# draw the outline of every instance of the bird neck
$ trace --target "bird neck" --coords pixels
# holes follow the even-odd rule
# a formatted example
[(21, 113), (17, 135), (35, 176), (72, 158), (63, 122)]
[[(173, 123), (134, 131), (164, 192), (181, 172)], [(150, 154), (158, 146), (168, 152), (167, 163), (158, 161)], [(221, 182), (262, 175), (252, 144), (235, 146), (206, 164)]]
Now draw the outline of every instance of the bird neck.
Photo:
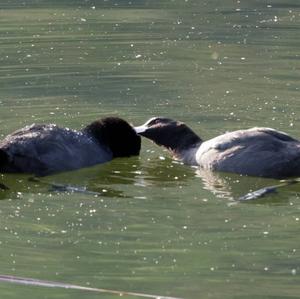
[(190, 165), (197, 165), (196, 157), (196, 153), (198, 150), (198, 149), (202, 143), (202, 140), (199, 140), (199, 141), (191, 145), (191, 143), (188, 148), (186, 147), (180, 148), (182, 149), (178, 148), (177, 149), (172, 151), (173, 157), (177, 160), (181, 161), (185, 164)]

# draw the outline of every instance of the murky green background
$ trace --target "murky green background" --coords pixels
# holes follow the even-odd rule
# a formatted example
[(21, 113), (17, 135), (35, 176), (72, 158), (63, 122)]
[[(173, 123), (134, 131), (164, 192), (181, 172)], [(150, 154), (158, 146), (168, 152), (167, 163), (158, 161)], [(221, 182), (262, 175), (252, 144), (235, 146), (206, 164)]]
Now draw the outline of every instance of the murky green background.
[[(300, 83), (300, 4), (298, 0), (242, 1), (216, 0), (211, 1), (193, 0), (130, 1), (48, 0), (0, 0), (0, 137), (26, 124), (51, 122), (77, 129), (98, 118), (109, 115), (118, 115), (137, 125), (156, 115), (168, 116), (185, 122), (206, 139), (229, 130), (254, 126), (274, 127), (299, 137)], [(0, 273), (113, 289), (190, 298), (300, 298), (300, 210), (299, 186), (295, 185), (255, 202), (232, 204), (237, 197), (251, 190), (276, 183), (272, 180), (240, 177), (236, 175), (201, 173), (195, 169), (172, 161), (166, 152), (144, 139), (140, 158), (118, 159), (103, 165), (48, 177), (43, 181), (84, 186), (100, 195), (49, 191), (47, 184), (29, 181), (26, 175), (1, 175), (1, 182), (11, 187), (10, 191), (0, 191)], [(0, 298), (118, 298), (111, 295), (100, 295), (79, 291), (23, 286), (0, 283)]]

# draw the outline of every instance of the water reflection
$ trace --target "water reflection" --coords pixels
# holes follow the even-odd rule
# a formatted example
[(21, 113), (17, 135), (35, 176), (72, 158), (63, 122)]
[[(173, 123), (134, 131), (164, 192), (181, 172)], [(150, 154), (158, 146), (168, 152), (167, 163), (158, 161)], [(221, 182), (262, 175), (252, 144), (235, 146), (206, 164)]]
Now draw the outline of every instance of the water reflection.
[(176, 186), (178, 183), (187, 185), (187, 182), (195, 176), (194, 170), (168, 158), (163, 161), (153, 161), (151, 160), (147, 163), (142, 163), (140, 159), (136, 157), (125, 159), (116, 159), (109, 163), (98, 165), (91, 167), (40, 178), (33, 177), (29, 175), (19, 174), (8, 174), (2, 175), (1, 184), (4, 186), (1, 188), (0, 199), (13, 198), (19, 198), (22, 193), (31, 193), (35, 194), (40, 193), (58, 192), (75, 193), (82, 193), (93, 196), (118, 197), (128, 197), (125, 186), (146, 187), (152, 186), (155, 187), (169, 187)]
[[(259, 178), (261, 177), (251, 177), (234, 174), (227, 173), (215, 172), (198, 168), (196, 171), (196, 175), (202, 179), (204, 189), (208, 190), (213, 193), (216, 197), (221, 198), (227, 199), (231, 201), (237, 201), (241, 197), (248, 193), (264, 188), (271, 186), (278, 185), (279, 181), (278, 180)], [(260, 197), (258, 198), (260, 203), (267, 203), (288, 202), (292, 192), (293, 196), (294, 195), (300, 192), (300, 185), (296, 183), (297, 184), (287, 185), (274, 191), (271, 196)], [(254, 202), (258, 202), (255, 199)]]
[[(146, 162), (138, 158), (134, 157), (127, 159), (118, 159), (109, 163), (75, 171), (62, 173), (56, 175), (40, 178), (35, 178), (29, 175), (16, 175), (8, 174), (2, 175), (0, 186), (0, 199), (21, 198), (23, 193), (31, 194), (64, 193), (68, 194), (77, 193), (82, 193), (88, 196), (116, 198), (128, 198), (137, 192), (133, 188), (147, 187), (162, 188), (172, 188), (178, 186), (197, 186), (198, 193), (201, 195), (202, 189), (206, 190), (212, 193), (215, 197), (232, 201), (237, 201), (241, 196), (259, 189), (278, 184), (277, 180), (243, 176), (236, 174), (217, 172), (206, 170), (196, 167), (190, 167), (169, 158), (164, 158), (161, 160), (150, 159)], [(285, 191), (293, 192), (293, 194), (300, 192), (300, 188), (299, 184), (293, 184), (280, 189), (280, 197), (273, 194), (265, 199), (260, 199), (260, 202), (266, 201), (271, 202), (284, 201), (288, 200), (290, 193)], [(147, 189), (145, 193), (147, 196)]]
[[(255, 177), (243, 176), (238, 174), (218, 172), (202, 169), (198, 167), (191, 167), (168, 158), (160, 157), (162, 160), (157, 157), (151, 157), (148, 162), (141, 165), (140, 176), (136, 178), (136, 182), (141, 181), (143, 182), (143, 186), (162, 187), (164, 188), (180, 186), (185, 186), (193, 190), (197, 189), (197, 195), (205, 197), (203, 190), (206, 190), (213, 194), (216, 198), (225, 199), (231, 201), (237, 201), (242, 196), (250, 192), (270, 186), (276, 185), (280, 182), (278, 180)], [(266, 197), (266, 201), (271, 202), (285, 201), (288, 200), (292, 192), (293, 195), (300, 191), (300, 184), (296, 184), (280, 188), (279, 195), (274, 194)], [(258, 200), (262, 203), (265, 199), (260, 199)]]
[(0, 199), (22, 199), (24, 194), (48, 194), (63, 193), (67, 194), (80, 193), (86, 196), (100, 197), (121, 198), (127, 197), (123, 191), (116, 188), (112, 185), (107, 187), (107, 184), (97, 184), (95, 187), (92, 181), (89, 185), (87, 176), (82, 182), (79, 182), (80, 178), (76, 173), (68, 172), (61, 176), (68, 176), (68, 180), (59, 177), (53, 176), (39, 178), (28, 175), (11, 174), (3, 175), (0, 185)]

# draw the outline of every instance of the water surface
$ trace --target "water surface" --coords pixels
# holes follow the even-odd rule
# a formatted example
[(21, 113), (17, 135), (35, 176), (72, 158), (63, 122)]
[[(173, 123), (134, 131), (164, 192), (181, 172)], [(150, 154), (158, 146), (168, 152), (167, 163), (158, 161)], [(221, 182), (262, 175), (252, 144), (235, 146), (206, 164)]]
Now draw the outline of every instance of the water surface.
[[(73, 128), (80, 128), (99, 117), (116, 114), (137, 126), (156, 114), (183, 120), (205, 139), (215, 136), (229, 130), (259, 126), (275, 127), (299, 138), (299, 52), (300, 6), (297, 0), (245, 1), (74, 1), (0, 1), (0, 137), (18, 128), (33, 123), (55, 123)], [(1, 273), (106, 288), (191, 298), (299, 298), (299, 253), (300, 185), (285, 187), (278, 193), (252, 203), (234, 204), (235, 199), (251, 190), (278, 183), (274, 180), (241, 177), (236, 175), (206, 173), (173, 161), (167, 153), (144, 139), (141, 157), (115, 160), (107, 164), (44, 178), (41, 182), (31, 182), (28, 175), (2, 175), (1, 181), (10, 187), (10, 191), (0, 191), (0, 265)], [(78, 291), (36, 288), (0, 283), (1, 296), (7, 298), (95, 298), (99, 295)], [(99, 195), (48, 190), (52, 182), (84, 187)]]

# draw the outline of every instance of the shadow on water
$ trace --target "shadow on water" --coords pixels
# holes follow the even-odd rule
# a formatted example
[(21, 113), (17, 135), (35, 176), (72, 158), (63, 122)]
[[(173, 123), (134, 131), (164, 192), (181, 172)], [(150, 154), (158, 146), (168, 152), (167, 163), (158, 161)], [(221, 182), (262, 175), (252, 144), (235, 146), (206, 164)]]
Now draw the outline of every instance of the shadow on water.
[(41, 193), (82, 193), (87, 196), (121, 198), (127, 197), (123, 191), (118, 189), (117, 185), (128, 184), (134, 184), (136, 174), (126, 168), (130, 163), (122, 163), (114, 164), (114, 166), (118, 166), (117, 170), (107, 162), (107, 165), (100, 165), (75, 171), (61, 173), (44, 177), (37, 177), (27, 174), (2, 174), (0, 186), (0, 199), (18, 199), (22, 193), (30, 193), (34, 194)]
[[(279, 184), (279, 180), (243, 176), (235, 174), (216, 172), (188, 166), (182, 164), (169, 158), (165, 158), (156, 160), (150, 159), (146, 162), (137, 157), (125, 159), (116, 159), (108, 163), (92, 167), (70, 172), (66, 172), (46, 177), (36, 178), (29, 175), (11, 174), (2, 175), (0, 186), (0, 199), (18, 199), (22, 193), (82, 193), (88, 196), (118, 198), (126, 198), (130, 197), (125, 186), (144, 187), (171, 188), (177, 185), (183, 186), (198, 185), (199, 195), (205, 190), (209, 191), (216, 198), (228, 200), (232, 202), (236, 202), (247, 193)], [(300, 184), (296, 183), (291, 185), (284, 186), (270, 194), (249, 200), (246, 202), (280, 204), (289, 202), (290, 198), (300, 193)]]
[(102, 196), (116, 198), (127, 198), (126, 192), (124, 186), (128, 185), (132, 186), (141, 187), (155, 186), (160, 187), (171, 187), (175, 185), (179, 182), (184, 183), (195, 176), (193, 169), (182, 165), (169, 159), (165, 163), (164, 161), (152, 162), (142, 165), (139, 158), (134, 157), (126, 159), (116, 159), (108, 163), (74, 171), (61, 173), (50, 176), (42, 177), (35, 177), (31, 175), (23, 174), (2, 174), (0, 188), (0, 199), (9, 199), (18, 198), (18, 195), (24, 193), (49, 193), (53, 192), (80, 193), (93, 196)]
[[(7, 186), (1, 183), (0, 190), (0, 200), (11, 199), (21, 199), (23, 194), (29, 193), (32, 194), (63, 193), (70, 194), (77, 193), (81, 193), (86, 196), (103, 197), (110, 197), (117, 198), (115, 197), (125, 198), (126, 196), (123, 192), (112, 188), (108, 188), (97, 191), (93, 191), (89, 190), (86, 186), (69, 184), (64, 184), (54, 181), (46, 180), (34, 177), (29, 176), (24, 179), (19, 179), (15, 181), (13, 186), (11, 185)], [(12, 178), (7, 177), (9, 182)], [(13, 177), (17, 177), (14, 174)]]

